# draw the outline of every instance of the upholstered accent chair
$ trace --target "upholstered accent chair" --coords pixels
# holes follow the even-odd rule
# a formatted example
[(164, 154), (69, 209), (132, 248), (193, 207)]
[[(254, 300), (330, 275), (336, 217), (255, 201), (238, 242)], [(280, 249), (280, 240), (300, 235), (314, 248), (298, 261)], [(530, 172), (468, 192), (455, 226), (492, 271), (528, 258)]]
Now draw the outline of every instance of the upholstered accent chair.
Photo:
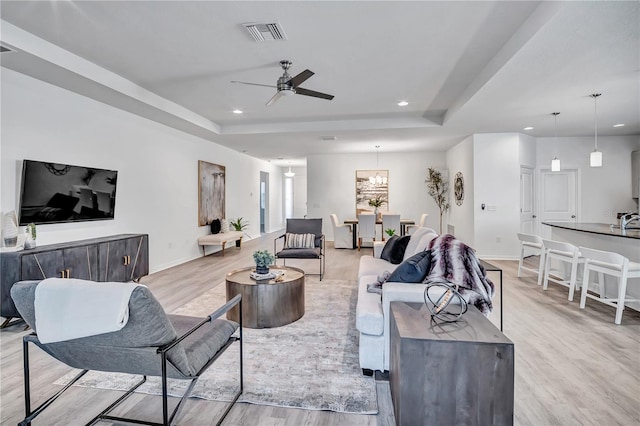
[[(93, 424), (99, 421), (124, 422), (152, 425), (170, 425), (176, 419), (200, 376), (234, 342), (239, 342), (239, 389), (217, 423), (221, 423), (243, 391), (242, 356), (242, 315), (238, 323), (220, 318), (236, 305), (242, 313), (240, 294), (204, 318), (167, 314), (146, 286), (137, 286), (131, 294), (129, 301), (129, 317), (125, 326), (117, 331), (63, 341), (44, 344), (38, 340), (35, 307), (37, 281), (17, 282), (10, 291), (19, 313), (35, 332), (23, 337), (25, 404), (26, 417), (19, 425), (28, 425), (77, 380), (90, 370), (125, 373), (143, 375), (142, 379), (89, 423)], [(83, 370), (71, 382), (35, 409), (31, 408), (29, 343), (35, 345), (56, 359), (72, 367)], [(162, 423), (111, 416), (110, 412), (120, 404), (146, 381), (147, 376), (161, 376), (162, 386)], [(173, 411), (169, 414), (167, 378), (191, 380), (185, 393)], [(119, 283), (104, 283), (104, 285), (123, 285)]]
[(336, 214), (331, 214), (330, 216), (332, 221), (334, 240), (334, 248), (342, 248), (353, 249), (353, 230), (351, 225), (343, 224), (339, 222)]
[[(319, 275), (322, 281), (325, 269), (325, 237), (322, 231), (322, 218), (303, 219), (295, 218), (289, 218), (286, 223), (285, 234), (281, 235), (274, 240), (274, 251), (276, 259), (282, 259), (286, 267), (286, 259), (318, 259), (320, 268), (319, 274), (309, 274), (305, 272), (306, 275)], [(314, 238), (303, 238), (307, 234), (312, 234)], [(282, 247), (278, 251), (278, 242), (282, 240)]]

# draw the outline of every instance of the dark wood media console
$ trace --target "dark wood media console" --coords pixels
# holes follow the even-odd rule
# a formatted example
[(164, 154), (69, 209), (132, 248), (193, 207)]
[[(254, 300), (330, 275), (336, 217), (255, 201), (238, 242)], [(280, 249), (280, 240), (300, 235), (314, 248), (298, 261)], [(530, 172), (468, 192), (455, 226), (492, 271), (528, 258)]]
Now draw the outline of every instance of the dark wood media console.
[(64, 278), (74, 278), (97, 281), (125, 282), (139, 279), (149, 273), (148, 234), (124, 234), (105, 237), (42, 246), (32, 249), (0, 253), (0, 315), (6, 319), (1, 327), (8, 325), (12, 318), (20, 318), (10, 295), (10, 290), (14, 283), (25, 280), (40, 280), (53, 277)]

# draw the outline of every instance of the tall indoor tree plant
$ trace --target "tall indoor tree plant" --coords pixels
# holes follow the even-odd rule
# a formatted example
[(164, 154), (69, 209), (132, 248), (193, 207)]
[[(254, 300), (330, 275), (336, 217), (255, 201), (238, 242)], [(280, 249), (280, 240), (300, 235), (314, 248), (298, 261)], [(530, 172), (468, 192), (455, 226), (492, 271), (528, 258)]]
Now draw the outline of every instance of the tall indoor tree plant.
[(426, 181), (429, 195), (433, 198), (440, 211), (440, 235), (443, 231), (443, 215), (449, 210), (450, 206), (448, 199), (449, 183), (443, 177), (441, 172), (433, 168), (429, 167)]

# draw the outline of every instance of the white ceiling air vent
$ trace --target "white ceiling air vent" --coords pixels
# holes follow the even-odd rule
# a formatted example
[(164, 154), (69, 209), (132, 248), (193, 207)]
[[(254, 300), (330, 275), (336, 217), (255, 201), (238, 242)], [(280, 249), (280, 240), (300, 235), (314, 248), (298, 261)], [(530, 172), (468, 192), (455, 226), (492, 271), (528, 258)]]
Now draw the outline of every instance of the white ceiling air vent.
[(273, 40), (286, 40), (287, 38), (282, 28), (278, 22), (273, 23), (248, 23), (242, 24), (248, 31), (255, 41), (259, 42)]

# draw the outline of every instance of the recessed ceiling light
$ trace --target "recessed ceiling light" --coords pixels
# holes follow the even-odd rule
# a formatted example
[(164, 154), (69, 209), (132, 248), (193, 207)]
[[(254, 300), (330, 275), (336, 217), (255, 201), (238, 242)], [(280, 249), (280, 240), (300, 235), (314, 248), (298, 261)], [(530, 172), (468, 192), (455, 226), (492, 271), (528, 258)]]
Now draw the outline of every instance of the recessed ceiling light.
[(399, 106), (407, 106), (409, 103), (406, 101), (404, 100), (399, 102), (396, 104)]
[(622, 127), (626, 125), (622, 123), (617, 124), (613, 125), (613, 127)]
[(337, 137), (335, 136), (321, 136), (321, 140), (326, 141), (333, 141), (337, 140)]
[(525, 127), (524, 130), (533, 130), (534, 128), (535, 127), (527, 126), (529, 127)]
[(242, 114), (243, 112), (242, 110), (238, 109), (234, 109), (232, 112), (235, 114)]

